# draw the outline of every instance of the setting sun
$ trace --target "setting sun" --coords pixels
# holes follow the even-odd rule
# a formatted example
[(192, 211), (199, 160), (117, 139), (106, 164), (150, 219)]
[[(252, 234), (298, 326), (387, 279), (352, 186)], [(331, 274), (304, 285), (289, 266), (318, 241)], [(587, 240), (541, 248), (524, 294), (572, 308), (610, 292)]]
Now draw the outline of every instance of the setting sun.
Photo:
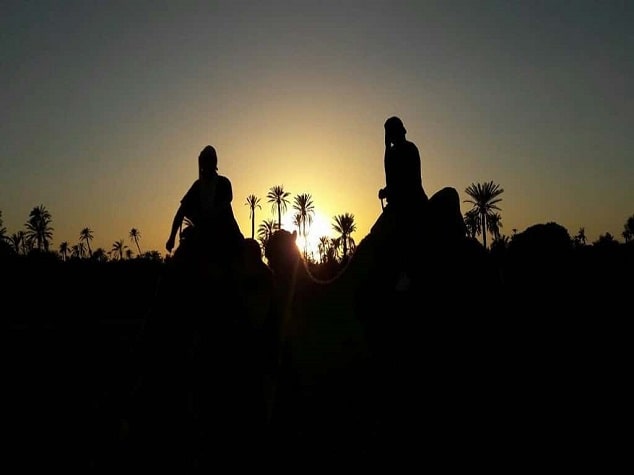
[(323, 214), (316, 211), (312, 218), (311, 224), (307, 228), (307, 244), (293, 220), (294, 212), (290, 212), (282, 219), (283, 228), (290, 231), (298, 231), (297, 244), (298, 247), (303, 253), (305, 249), (308, 257), (316, 261), (320, 261), (319, 241), (322, 236), (326, 236), (330, 238), (334, 237), (334, 232), (332, 228), (331, 220)]

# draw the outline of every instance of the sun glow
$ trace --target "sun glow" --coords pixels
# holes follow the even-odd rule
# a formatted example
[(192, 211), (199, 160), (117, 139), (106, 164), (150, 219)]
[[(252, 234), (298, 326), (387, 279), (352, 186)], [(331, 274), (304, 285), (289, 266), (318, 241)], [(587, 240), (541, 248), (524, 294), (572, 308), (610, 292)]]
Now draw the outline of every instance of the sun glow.
[(329, 239), (335, 236), (330, 220), (325, 215), (315, 212), (310, 225), (307, 225), (307, 235), (306, 240), (293, 221), (293, 213), (289, 213), (283, 221), (283, 228), (290, 231), (296, 230), (298, 235), (296, 242), (298, 247), (302, 253), (306, 252), (307, 257), (317, 262), (320, 262), (320, 252), (319, 248), (320, 238), (324, 236)]

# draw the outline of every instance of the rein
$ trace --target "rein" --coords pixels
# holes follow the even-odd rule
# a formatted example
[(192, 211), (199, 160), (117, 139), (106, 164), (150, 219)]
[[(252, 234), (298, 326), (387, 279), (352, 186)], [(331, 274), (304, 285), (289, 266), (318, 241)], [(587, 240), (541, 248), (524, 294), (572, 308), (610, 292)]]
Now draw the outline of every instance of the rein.
[[(334, 276), (327, 279), (323, 279), (316, 276), (311, 272), (309, 265), (304, 258), (300, 256), (297, 262), (301, 261), (308, 276), (314, 283), (321, 285), (327, 285), (332, 283), (339, 279), (349, 267), (352, 260), (352, 258), (350, 257), (343, 268), (340, 269)], [(295, 268), (299, 267), (298, 263)]]

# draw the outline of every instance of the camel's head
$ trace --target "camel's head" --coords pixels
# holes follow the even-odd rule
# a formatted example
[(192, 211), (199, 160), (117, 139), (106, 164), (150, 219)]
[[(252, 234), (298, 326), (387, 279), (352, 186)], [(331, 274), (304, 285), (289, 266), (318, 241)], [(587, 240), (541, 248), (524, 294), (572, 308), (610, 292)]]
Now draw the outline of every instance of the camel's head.
[(265, 254), (270, 268), (278, 275), (284, 275), (292, 272), (298, 260), (301, 259), (301, 253), (296, 243), (297, 235), (296, 231), (291, 232), (281, 229), (276, 231), (269, 237), (265, 250)]

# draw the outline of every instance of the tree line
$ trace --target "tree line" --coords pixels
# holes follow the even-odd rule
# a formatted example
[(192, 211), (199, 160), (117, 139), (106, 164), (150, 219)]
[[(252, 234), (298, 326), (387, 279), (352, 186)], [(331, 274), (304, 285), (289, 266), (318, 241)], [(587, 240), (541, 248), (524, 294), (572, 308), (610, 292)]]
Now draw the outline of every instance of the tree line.
[[(56, 250), (50, 249), (53, 238), (52, 214), (41, 204), (32, 209), (22, 230), (9, 234), (3, 222), (0, 209), (0, 255), (28, 255), (32, 253), (52, 253), (64, 261), (68, 259), (89, 259), (100, 262), (138, 258), (153, 260), (164, 260), (158, 250), (143, 251), (141, 247), (141, 231), (137, 228), (131, 228), (128, 234), (130, 246), (123, 239), (115, 240), (109, 250), (101, 248), (92, 249), (91, 242), (95, 236), (93, 230), (87, 226), (80, 230), (77, 243), (61, 242)], [(303, 250), (304, 258), (314, 263), (339, 262), (345, 261), (355, 249), (356, 243), (352, 236), (356, 230), (355, 215), (349, 212), (335, 215), (331, 224), (336, 237), (318, 236), (318, 256), (313, 256), (309, 251), (307, 243), (315, 213), (315, 204), (311, 193), (300, 193), (294, 196), (281, 185), (270, 187), (266, 196), (267, 203), (271, 205), (272, 218), (262, 220), (257, 228), (257, 239), (264, 249), (270, 237), (275, 231), (282, 228), (282, 217), (291, 205), (294, 212), (292, 224), (304, 243)], [(518, 232), (514, 228), (511, 237), (501, 233), (502, 219), (499, 206), (504, 189), (492, 181), (482, 183), (473, 183), (464, 190), (469, 198), (463, 201), (471, 205), (471, 209), (465, 212), (463, 217), (468, 237), (476, 240), (480, 238), (485, 249), (497, 250), (504, 249)], [(262, 210), (261, 198), (249, 193), (244, 204), (249, 207), (250, 237), (256, 240), (256, 210)], [(627, 244), (634, 238), (634, 214), (627, 218), (621, 235)], [(572, 238), (574, 246), (587, 246), (585, 228), (581, 227)], [(601, 235), (594, 243), (602, 245), (619, 242), (609, 232)], [(487, 247), (487, 232), (493, 239)], [(185, 227), (193, 225), (190, 221), (185, 220)]]

